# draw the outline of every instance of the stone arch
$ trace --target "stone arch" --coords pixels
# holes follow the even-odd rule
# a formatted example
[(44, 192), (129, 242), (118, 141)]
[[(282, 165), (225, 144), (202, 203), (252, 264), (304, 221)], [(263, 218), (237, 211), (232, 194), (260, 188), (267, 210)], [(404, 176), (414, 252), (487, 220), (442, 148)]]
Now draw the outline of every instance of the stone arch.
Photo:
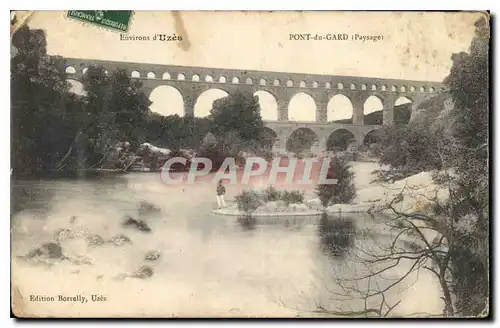
[[(368, 118), (365, 118), (365, 124), (370, 124), (379, 125), (383, 124), (383, 102), (378, 96), (372, 95), (365, 100), (363, 107), (363, 112), (364, 116), (371, 114)], [(368, 119), (371, 121), (366, 120)]]
[(269, 150), (271, 150), (278, 140), (278, 136), (276, 132), (272, 129), (268, 127), (264, 127), (262, 130), (263, 147)]
[(325, 88), (330, 89), (331, 87), (331, 82), (326, 82), (325, 84)]
[(398, 123), (399, 124), (408, 124), (412, 114), (412, 106), (413, 100), (410, 98), (406, 96), (399, 96), (401, 97), (397, 98), (394, 104), (394, 118)]
[(150, 79), (155, 79), (156, 77), (155, 73), (153, 72), (148, 72), (147, 74), (147, 78)]
[(179, 73), (177, 76), (177, 80), (185, 80), (185, 75), (183, 73)]
[(105, 70), (104, 73), (105, 76), (109, 76), (109, 74), (108, 70)]
[(278, 120), (278, 108), (277, 101), (275, 95), (268, 91), (264, 90), (258, 90), (253, 95), (258, 97), (261, 111), (261, 116), (263, 120)]
[(381, 90), (383, 91), (387, 91), (387, 84), (386, 86), (385, 84), (381, 86)]
[(371, 90), (374, 91), (378, 90), (377, 89), (377, 85), (376, 84), (372, 84), (371, 86)]
[(181, 91), (175, 87), (168, 85), (162, 85), (153, 89), (149, 97), (149, 98), (152, 103), (150, 106), (151, 111), (155, 112), (164, 116), (175, 115), (184, 116), (184, 102), (183, 95)]
[(391, 91), (394, 92), (398, 91), (397, 90), (397, 86), (395, 85), (394, 85), (391, 87)]
[(352, 83), (350, 83), (350, 90), (355, 90), (356, 89), (356, 85)]
[(210, 75), (208, 73), (205, 77), (205, 82), (214, 82), (214, 78)]
[(252, 78), (248, 77), (247, 77), (245, 81), (245, 83), (249, 85), (253, 84), (253, 82)]
[(198, 82), (199, 80), (200, 82), (200, 76), (198, 74), (194, 74), (192, 77), (192, 81)]
[(219, 79), (219, 83), (226, 83), (227, 82), (227, 78), (224, 76), (220, 76)]
[(382, 130), (376, 129), (370, 131), (364, 136), (363, 140), (363, 144), (366, 145), (370, 145), (374, 143), (379, 143), (381, 140), (381, 136)]
[(337, 82), (337, 89), (338, 89), (342, 90), (344, 87), (343, 83), (339, 82), (338, 84)]
[(346, 123), (352, 123), (353, 109), (353, 105), (350, 99), (346, 96), (342, 94), (337, 94), (330, 99), (327, 105), (327, 121), (329, 122), (341, 120), (343, 121), (346, 120)]
[(276, 79), (273, 81), (273, 85), (276, 86), (280, 86), (280, 80), (278, 79)]
[(259, 84), (265, 86), (267, 83), (266, 79), (262, 78), (261, 78), (259, 82)]
[(287, 80), (286, 85), (288, 87), (293, 87), (294, 84), (292, 80)]
[(171, 75), (167, 72), (166, 72), (162, 75), (162, 79), (166, 80), (170, 80), (171, 79)]
[(366, 84), (362, 83), (364, 84), (361, 84), (361, 90), (367, 90), (367, 88)]
[(425, 87), (421, 86), (420, 88), (420, 92), (425, 92)]
[(88, 70), (88, 68), (86, 67), (82, 69), (82, 74), (86, 74), (86, 73)]
[(413, 100), (409, 97), (405, 96), (401, 96), (397, 98), (395, 102), (395, 106), (397, 106), (408, 103), (413, 103)]
[(290, 100), (288, 107), (288, 117), (289, 121), (305, 121), (316, 122), (316, 104), (313, 97), (309, 94), (304, 92), (299, 92), (293, 96)]
[(239, 78), (237, 77), (233, 77), (232, 82), (234, 84), (239, 84)]
[(312, 86), (314, 88), (318, 88), (319, 84), (317, 81), (313, 81)]
[(416, 89), (415, 86), (412, 85), (410, 88), (411, 93), (412, 92), (415, 92)]
[(326, 146), (327, 150), (332, 151), (343, 151), (347, 150), (348, 146), (356, 142), (356, 138), (354, 134), (350, 131), (346, 129), (337, 129), (332, 132), (329, 136), (327, 140), (327, 144)]
[(286, 144), (286, 150), (293, 153), (298, 154), (311, 151), (311, 147), (318, 141), (318, 137), (315, 132), (308, 128), (301, 127), (293, 131), (287, 139)]
[(302, 88), (306, 88), (307, 86), (306, 82), (302, 80), (301, 82), (300, 80), (299, 87)]
[(211, 88), (201, 93), (198, 97), (195, 103), (194, 108), (194, 117), (205, 117), (209, 115), (211, 110), (213, 106), (213, 101), (229, 96), (228, 92), (222, 89), (216, 88)]
[(71, 66), (67, 66), (69, 67), (66, 67), (65, 72), (67, 74), (76, 74), (76, 70), (75, 67)]
[(131, 72), (131, 77), (134, 78), (140, 78), (141, 76), (140, 72), (136, 70), (135, 70)]
[(435, 90), (434, 87), (430, 87), (429, 90), (430, 93), (434, 93)]
[(68, 79), (66, 80), (70, 85), (70, 87), (69, 92), (74, 93), (74, 94), (83, 96), (86, 95), (85, 87), (84, 87), (83, 83), (77, 80), (72, 79)]
[(404, 85), (403, 84), (400, 88), (400, 92), (406, 92), (406, 86)]

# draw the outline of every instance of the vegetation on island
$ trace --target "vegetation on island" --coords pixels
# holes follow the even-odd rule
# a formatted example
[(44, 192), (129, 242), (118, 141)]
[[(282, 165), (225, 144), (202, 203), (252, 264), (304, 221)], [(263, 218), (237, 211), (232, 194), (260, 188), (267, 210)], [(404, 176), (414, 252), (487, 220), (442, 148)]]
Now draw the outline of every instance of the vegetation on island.
[(239, 210), (245, 213), (251, 213), (261, 206), (269, 202), (282, 202), (285, 207), (287, 207), (291, 204), (302, 204), (304, 201), (304, 192), (297, 190), (279, 190), (272, 186), (270, 186), (263, 190), (244, 190), (238, 195), (234, 197)]
[(351, 202), (356, 197), (356, 190), (354, 184), (354, 174), (350, 166), (349, 162), (338, 156), (331, 159), (327, 175), (327, 179), (335, 179), (338, 181), (334, 184), (318, 184), (316, 187), (316, 193), (324, 207), (335, 204), (346, 204)]

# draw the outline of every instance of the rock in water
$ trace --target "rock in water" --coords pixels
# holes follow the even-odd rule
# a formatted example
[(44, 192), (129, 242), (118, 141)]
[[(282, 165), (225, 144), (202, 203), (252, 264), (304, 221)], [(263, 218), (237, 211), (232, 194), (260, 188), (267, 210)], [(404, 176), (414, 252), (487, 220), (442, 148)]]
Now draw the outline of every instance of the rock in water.
[(57, 243), (51, 242), (47, 243), (45, 243), (39, 248), (37, 248), (33, 250), (26, 255), (26, 258), (31, 259), (35, 258), (36, 257), (48, 259), (61, 259), (63, 256), (62, 250), (61, 246)]
[(94, 234), (86, 236), (86, 241), (88, 245), (102, 245), (104, 242), (103, 238), (100, 236), (96, 234)]
[(77, 235), (77, 233), (70, 229), (59, 229), (55, 234), (55, 240), (59, 242), (66, 240), (72, 239), (76, 237)]
[(160, 211), (160, 208), (159, 208), (153, 204), (145, 201), (141, 201), (140, 204), (138, 211), (139, 215), (145, 215), (158, 212)]
[(131, 242), (130, 238), (122, 234), (114, 237), (110, 240), (110, 242), (117, 246), (123, 245), (123, 244), (127, 243), (131, 243)]
[(148, 266), (142, 266), (137, 271), (130, 275), (130, 277), (134, 278), (145, 279), (152, 277), (154, 272), (153, 268), (152, 268)]
[(151, 261), (155, 261), (159, 259), (161, 255), (160, 254), (158, 251), (148, 251), (145, 256), (145, 260)]
[(132, 217), (128, 216), (126, 216), (124, 223), (123, 221), (123, 225), (124, 227), (128, 227), (132, 226), (135, 227), (139, 230), (145, 232), (151, 232), (151, 229), (144, 221), (140, 220), (133, 219)]

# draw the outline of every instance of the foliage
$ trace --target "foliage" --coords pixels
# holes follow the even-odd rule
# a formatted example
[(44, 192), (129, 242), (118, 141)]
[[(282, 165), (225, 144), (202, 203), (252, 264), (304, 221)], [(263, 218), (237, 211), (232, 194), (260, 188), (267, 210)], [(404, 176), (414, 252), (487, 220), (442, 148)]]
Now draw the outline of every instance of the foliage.
[(269, 186), (269, 187), (265, 189), (263, 193), (263, 197), (264, 201), (269, 202), (273, 201), (277, 201), (281, 199), (282, 193), (274, 187), (273, 186)]
[(259, 206), (263, 204), (261, 197), (258, 192), (251, 190), (247, 190), (249, 191), (244, 191), (240, 194), (235, 197), (235, 200), (238, 206), (238, 209), (245, 212), (246, 213), (250, 213), (256, 210)]
[(148, 111), (149, 101), (140, 91), (140, 82), (132, 82), (125, 71), (120, 70), (108, 75), (103, 67), (93, 66), (88, 69), (82, 80), (85, 92), (82, 96), (70, 92), (70, 85), (66, 80), (61, 58), (47, 56), (45, 33), (40, 30), (30, 30), (27, 26), (23, 26), (12, 36), (12, 43), (16, 50), (16, 54), (11, 60), (12, 134), (12, 165), (15, 176), (38, 175), (51, 170), (83, 170), (103, 163), (118, 142), (126, 140), (136, 146), (143, 123), (143, 119)]
[(316, 187), (316, 193), (320, 199), (322, 205), (325, 207), (331, 204), (345, 203), (349, 203), (356, 197), (356, 190), (354, 184), (354, 175), (348, 162), (338, 157), (333, 157), (330, 162), (327, 177), (329, 179), (337, 179), (337, 184), (318, 184)]
[[(12, 166), (15, 176), (33, 174), (46, 170), (56, 161), (59, 154), (51, 151), (50, 147), (53, 142), (59, 143), (61, 148), (67, 145), (73, 130), (64, 123), (72, 118), (70, 113), (78, 108), (74, 98), (68, 96), (69, 84), (65, 81), (64, 73), (59, 70), (54, 59), (47, 55), (45, 33), (41, 30), (30, 30), (26, 25), (16, 31), (12, 38), (12, 45), (17, 48), (16, 54), (11, 60), (11, 124), (12, 128), (11, 145)], [(60, 124), (66, 128), (59, 129)]]
[(305, 151), (308, 151), (316, 140), (316, 134), (312, 131), (308, 129), (303, 128), (299, 128), (292, 133), (288, 139), (286, 145), (286, 150), (294, 153), (299, 156)]
[(435, 133), (431, 133), (428, 126), (423, 124), (410, 124), (406, 126), (390, 126), (385, 128), (381, 134), (380, 147), (380, 163), (384, 165), (389, 165), (394, 172), (406, 172), (410, 175), (418, 172), (441, 168), (442, 163), (437, 153), (437, 144), (439, 136)]
[(304, 199), (304, 194), (302, 191), (294, 190), (290, 191), (284, 190), (281, 194), (279, 199), (285, 202), (287, 206), (291, 204), (296, 204), (303, 203)]
[[(356, 281), (356, 291), (364, 301), (382, 296), (380, 307), (394, 308), (398, 303), (389, 307), (383, 294), (403, 280), (396, 281), (385, 288), (377, 286), (377, 290), (370, 293), (370, 279), (377, 281), (377, 276), (398, 264), (400, 260), (405, 259), (414, 262), (402, 278), (422, 268), (434, 274), (441, 288), (445, 316), (475, 316), (487, 314), (489, 305), (489, 243), (489, 208), (488, 117), (489, 113), (488, 100), (489, 83), (488, 75), (489, 27), (484, 17), (476, 22), (476, 36), (472, 42), (469, 53), (453, 54), (453, 64), (449, 75), (443, 83), (449, 88), (445, 98), (451, 98), (453, 106), (444, 108), (433, 120), (425, 117), (421, 120), (406, 127), (394, 127), (387, 129), (381, 144), (382, 148), (381, 162), (390, 165), (392, 175), (404, 173), (408, 175), (427, 170), (440, 170), (434, 176), (434, 182), (444, 188), (449, 194), (449, 198), (444, 202), (429, 198), (429, 214), (397, 211), (392, 205), (402, 200), (404, 190), (387, 205), (396, 216), (388, 220), (389, 227), (398, 232), (390, 247), (379, 245), (377, 250), (365, 250), (356, 253), (364, 256), (349, 260), (365, 263), (378, 263), (377, 267), (363, 277), (354, 276), (342, 282), (344, 289), (347, 281)], [(394, 246), (401, 242), (402, 235), (412, 238), (411, 248)], [(368, 292), (357, 287), (360, 281), (368, 282)], [(427, 240), (424, 230), (436, 233), (433, 240)], [(438, 99), (427, 104), (433, 106), (439, 103)], [(374, 309), (365, 309), (365, 313)]]
[(262, 119), (260, 113), (260, 106), (257, 97), (245, 92), (238, 92), (213, 102), (213, 107), (210, 112), (211, 127), (211, 131), (219, 141), (223, 141), (226, 137), (231, 136), (238, 143), (240, 143), (238, 150), (245, 150), (245, 147), (253, 143), (261, 144), (264, 134), (264, 128)]
[(150, 142), (161, 147), (166, 147), (174, 151), (184, 148), (197, 149), (202, 146), (204, 137), (208, 132), (210, 128), (210, 123), (207, 118), (183, 117), (176, 115), (163, 116), (151, 113), (149, 117), (147, 126), (144, 132), (145, 139)]
[(451, 135), (443, 146), (443, 157), (454, 169), (455, 174), (450, 178), (449, 184), (452, 195), (447, 205), (449, 217), (460, 227), (467, 226), (467, 228), (454, 228), (454, 241), (451, 252), (452, 256), (454, 283), (454, 290), (457, 297), (456, 310), (464, 315), (478, 315), (488, 303), (488, 290), (489, 246), (488, 242), (489, 230), (489, 170), (488, 155), (489, 77), (488, 73), (489, 53), (489, 25), (487, 20), (483, 17), (476, 22), (476, 35), (471, 44), (469, 53), (459, 53), (452, 56), (453, 64), (449, 75), (444, 82), (448, 87), (454, 105), (449, 118), (452, 122)]

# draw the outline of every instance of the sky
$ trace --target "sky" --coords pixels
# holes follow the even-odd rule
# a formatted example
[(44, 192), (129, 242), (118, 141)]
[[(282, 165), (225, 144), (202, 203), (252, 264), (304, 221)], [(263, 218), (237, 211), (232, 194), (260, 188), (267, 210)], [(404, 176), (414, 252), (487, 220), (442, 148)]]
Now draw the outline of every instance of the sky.
[[(40, 28), (46, 31), (49, 53), (68, 57), (163, 64), (318, 74), (344, 75), (428, 81), (442, 81), (447, 75), (451, 66), (451, 54), (467, 50), (474, 34), (474, 23), (481, 13), (397, 12), (204, 12), (135, 11), (127, 36), (152, 36), (157, 33), (182, 36), (182, 42), (136, 41), (121, 40), (119, 33), (67, 18), (65, 11), (38, 11), (33, 14), (28, 23), (31, 28)], [(183, 115), (182, 97), (174, 88), (160, 87), (151, 93), (152, 110), (165, 115), (176, 114)], [(291, 40), (289, 35), (294, 33), (329, 34), (343, 33), (370, 36), (381, 36), (384, 40), (372, 41), (315, 41), (311, 42)], [(298, 94), (291, 101), (289, 107), (289, 118), (293, 120), (308, 121), (315, 119), (315, 100), (304, 94)], [(352, 106), (348, 99), (337, 96), (328, 105), (328, 120), (352, 117)], [(227, 95), (221, 89), (211, 89), (200, 96), (195, 106), (195, 116), (208, 115), (213, 100)], [(263, 119), (277, 119), (275, 98), (265, 92), (258, 92)], [(382, 108), (379, 99), (374, 97), (364, 104), (365, 114)], [(400, 99), (397, 104), (404, 103), (406, 99)]]

